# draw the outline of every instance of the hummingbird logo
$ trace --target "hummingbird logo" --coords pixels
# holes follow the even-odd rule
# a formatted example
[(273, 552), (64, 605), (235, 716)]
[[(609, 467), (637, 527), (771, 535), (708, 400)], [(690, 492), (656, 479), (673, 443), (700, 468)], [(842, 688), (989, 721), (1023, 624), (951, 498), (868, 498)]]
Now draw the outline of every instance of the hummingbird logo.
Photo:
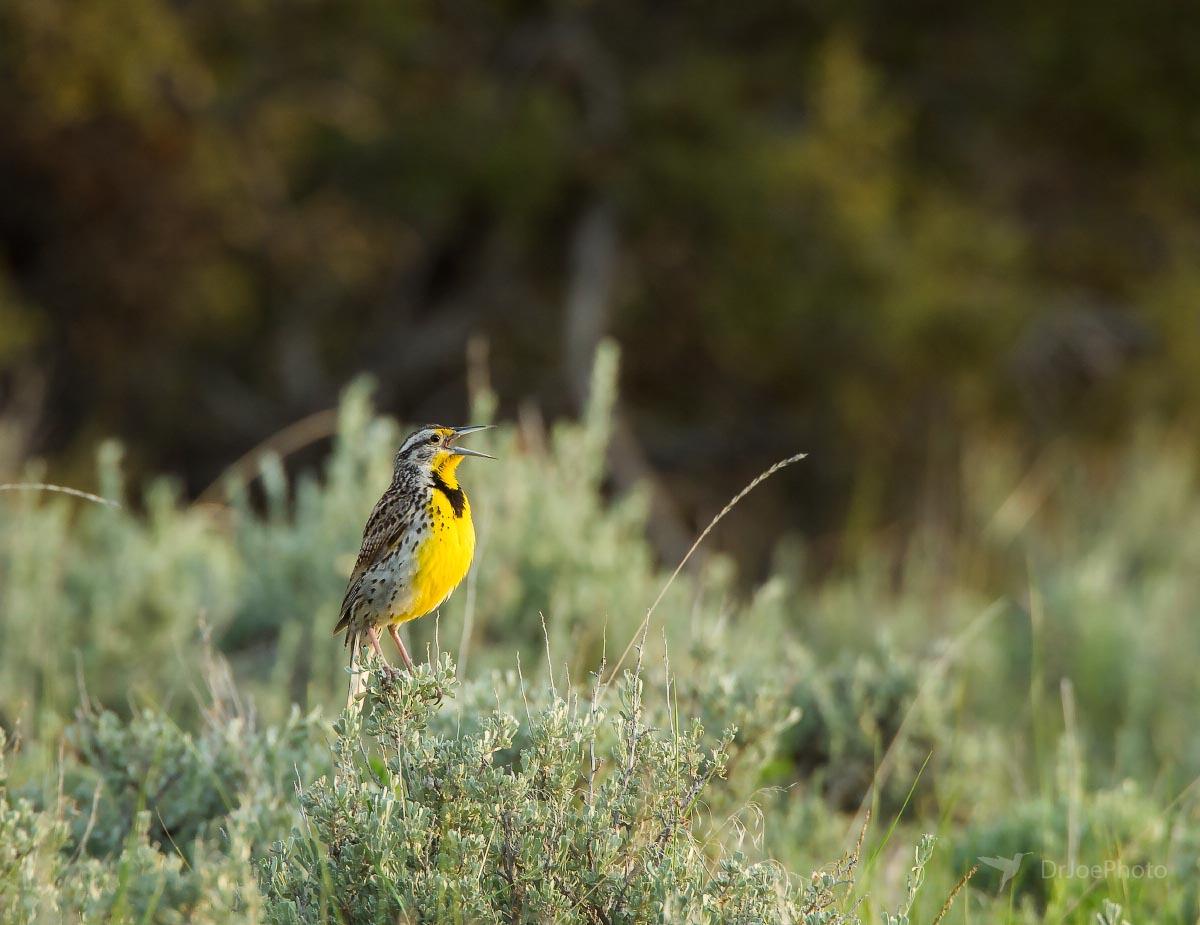
[(1011, 859), (1002, 857), (978, 857), (980, 862), (1001, 872), (1002, 876), (999, 891), (1001, 892), (1018, 871), (1023, 857), (1031, 852), (1020, 852), (1013, 855)]

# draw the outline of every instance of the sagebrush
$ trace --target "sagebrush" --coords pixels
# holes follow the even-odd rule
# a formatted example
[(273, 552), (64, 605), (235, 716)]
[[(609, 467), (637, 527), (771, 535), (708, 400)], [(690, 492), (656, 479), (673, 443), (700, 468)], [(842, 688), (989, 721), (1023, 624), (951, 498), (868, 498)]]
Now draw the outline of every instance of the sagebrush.
[[(1200, 772), (1200, 751), (1189, 706), (1200, 698), (1200, 630), (1190, 603), (1200, 597), (1200, 490), (1180, 446), (1153, 434), (1098, 474), (1057, 450), (1028, 472), (996, 446), (982, 447), (964, 478), (963, 521), (954, 537), (930, 529), (901, 552), (882, 546), (850, 572), (815, 577), (799, 544), (781, 543), (773, 576), (747, 592), (722, 556), (709, 555), (675, 581), (655, 611), (634, 679), (592, 701), (595, 673), (628, 642), (666, 579), (644, 539), (647, 508), (639, 494), (606, 499), (603, 471), (615, 372), (615, 353), (602, 353), (583, 422), (490, 432), (497, 463), (470, 473), (480, 535), (476, 569), (440, 615), (412, 626), (414, 649), (439, 669), (416, 686), (376, 691), (361, 752), (346, 754), (355, 731), (342, 719), (346, 652), (328, 634), (367, 512), (387, 477), (398, 426), (371, 412), (364, 383), (347, 390), (333, 452), (321, 473), (288, 478), (282, 460), (267, 456), (253, 485), (230, 483), (227, 504), (188, 505), (168, 480), (133, 498), (122, 487), (118, 449), (101, 450), (98, 488), (119, 510), (36, 493), (0, 494), (0, 726), (7, 734), (0, 870), (0, 910), (6, 921), (262, 921), (265, 917), (337, 920), (339, 898), (368, 914), (492, 916), (545, 916), (709, 917), (714, 902), (788, 919), (804, 912), (811, 869), (831, 892), (819, 905), (831, 915), (932, 921), (967, 870), (980, 866), (943, 921), (1088, 922), (1111, 913), (1133, 921), (1190, 922), (1196, 918), (1200, 822), (1190, 783)], [(635, 800), (612, 822), (627, 707), (634, 688), (642, 706)], [(466, 795), (453, 807), (482, 813), (477, 823), (444, 814), (434, 789), (396, 773), (409, 766), (435, 770)], [(380, 871), (367, 879), (333, 863), (329, 848), (350, 835)], [(507, 798), (531, 837), (504, 845), (504, 818), (481, 812)], [(395, 727), (403, 746), (373, 737), (393, 708), (425, 720)], [(402, 841), (387, 814), (411, 809), (424, 820)], [(853, 851), (866, 816), (872, 817), (853, 875), (835, 860)], [(921, 891), (907, 895), (913, 845), (921, 852)], [(979, 861), (1023, 855), (1015, 878)], [(590, 764), (576, 753), (593, 742), (602, 765), (589, 792)], [(636, 882), (614, 893), (603, 856)], [(1117, 863), (1149, 865), (1162, 876), (1128, 878)], [(495, 399), (477, 395), (474, 419), (490, 420)], [(444, 655), (453, 654), (459, 680), (452, 699)], [(1066, 875), (1070, 857), (1101, 875)], [(532, 882), (534, 858), (554, 871)], [(435, 684), (443, 704), (422, 699)]]

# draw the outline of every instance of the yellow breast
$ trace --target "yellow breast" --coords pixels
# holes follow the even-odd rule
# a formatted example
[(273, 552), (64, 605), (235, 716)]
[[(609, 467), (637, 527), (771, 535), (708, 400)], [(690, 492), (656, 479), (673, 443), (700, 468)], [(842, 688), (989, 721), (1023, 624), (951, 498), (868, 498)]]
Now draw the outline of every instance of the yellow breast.
[(442, 492), (434, 490), (428, 507), (431, 520), (429, 533), (417, 551), (410, 602), (406, 610), (393, 616), (393, 622), (405, 622), (425, 615), (439, 606), (465, 577), (473, 557), (475, 538), (469, 504), (463, 494), (461, 513), (456, 513), (449, 499)]

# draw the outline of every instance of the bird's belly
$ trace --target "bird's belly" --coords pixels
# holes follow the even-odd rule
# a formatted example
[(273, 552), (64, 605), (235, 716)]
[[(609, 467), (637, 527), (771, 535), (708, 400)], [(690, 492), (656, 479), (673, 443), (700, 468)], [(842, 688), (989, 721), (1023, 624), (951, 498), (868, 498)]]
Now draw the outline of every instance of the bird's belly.
[(411, 592), (407, 607), (392, 616), (391, 622), (400, 623), (423, 616), (438, 607), (450, 594), (466, 575), (472, 560), (475, 540), (473, 528), (469, 517), (456, 517), (452, 515), (444, 518), (435, 516), (430, 533), (417, 549), (417, 561), (412, 580)]

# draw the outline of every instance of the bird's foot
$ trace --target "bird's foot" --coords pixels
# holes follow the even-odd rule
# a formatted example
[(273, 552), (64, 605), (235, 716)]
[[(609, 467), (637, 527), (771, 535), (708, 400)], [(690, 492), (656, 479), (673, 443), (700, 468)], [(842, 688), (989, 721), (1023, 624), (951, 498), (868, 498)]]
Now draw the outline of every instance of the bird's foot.
[(397, 668), (387, 663), (383, 663), (379, 668), (380, 677), (386, 683), (394, 684), (399, 680), (402, 675), (402, 669)]

